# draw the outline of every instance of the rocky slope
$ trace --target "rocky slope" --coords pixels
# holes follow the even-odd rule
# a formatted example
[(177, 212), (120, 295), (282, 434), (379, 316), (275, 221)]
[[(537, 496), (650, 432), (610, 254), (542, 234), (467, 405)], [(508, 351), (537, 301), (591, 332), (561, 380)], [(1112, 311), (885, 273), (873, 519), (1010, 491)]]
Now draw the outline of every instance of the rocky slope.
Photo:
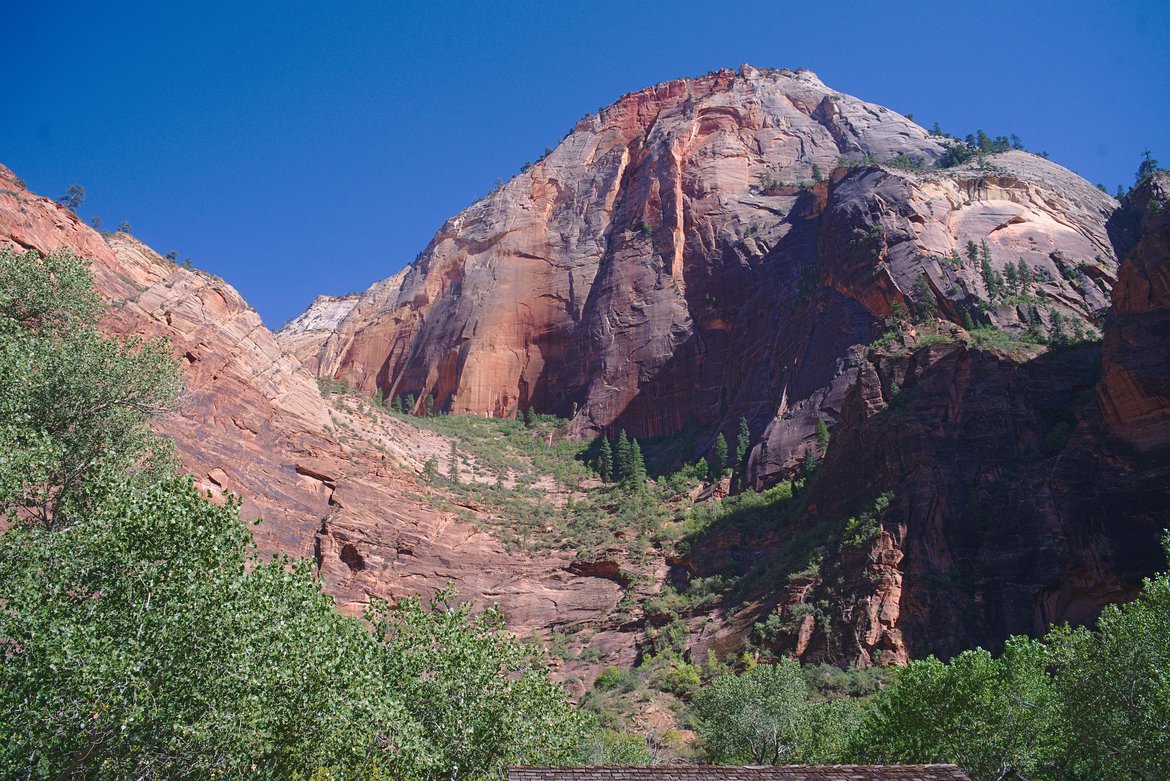
[[(621, 588), (610, 580), (571, 573), (572, 551), (556, 552), (534, 557), (506, 548), (501, 541), (449, 511), (438, 511), (420, 495), (428, 490), (415, 479), (428, 457), (446, 458), (451, 441), (385, 416), (324, 398), (315, 380), (293, 356), (285, 354), (257, 315), (230, 285), (213, 275), (178, 267), (127, 234), (100, 235), (59, 204), (29, 193), (11, 171), (0, 166), (0, 243), (45, 252), (64, 247), (89, 260), (99, 291), (112, 303), (104, 322), (112, 333), (168, 337), (181, 361), (187, 387), (177, 412), (158, 421), (158, 431), (173, 440), (184, 465), (202, 487), (220, 496), (228, 490), (243, 497), (243, 516), (264, 520), (254, 531), (260, 550), (315, 558), (326, 584), (344, 610), (358, 613), (370, 597), (431, 593), (453, 580), (463, 596), (482, 605), (500, 603), (512, 628), (521, 634), (584, 622), (603, 623), (621, 597)], [(596, 641), (618, 660), (633, 661), (633, 643), (623, 632), (602, 630)]]
[[(509, 417), (531, 407), (570, 418), (576, 434), (626, 429), (640, 436), (666, 435), (693, 424), (703, 431), (699, 449), (709, 448), (720, 428), (733, 440), (739, 416), (746, 417), (753, 433), (752, 478), (760, 485), (792, 472), (811, 442), (817, 416), (833, 422), (858, 371), (849, 347), (870, 342), (893, 307), (912, 307), (916, 281), (946, 317), (1022, 330), (1030, 321), (1051, 329), (1053, 314), (1085, 331), (1097, 329), (1117, 267), (1104, 224), (1116, 203), (1055, 163), (1018, 151), (943, 171), (927, 169), (945, 152), (944, 141), (890, 110), (835, 92), (808, 71), (762, 71), (747, 67), (644, 89), (581, 121), (556, 149), (526, 172), (447, 222), (412, 266), (366, 292), (324, 340), (296, 323), (278, 335), (308, 366), (382, 396), (434, 396), (443, 410)], [(994, 295), (981, 272), (984, 244), (993, 277), (1025, 258), (1035, 282), (1025, 293)]]

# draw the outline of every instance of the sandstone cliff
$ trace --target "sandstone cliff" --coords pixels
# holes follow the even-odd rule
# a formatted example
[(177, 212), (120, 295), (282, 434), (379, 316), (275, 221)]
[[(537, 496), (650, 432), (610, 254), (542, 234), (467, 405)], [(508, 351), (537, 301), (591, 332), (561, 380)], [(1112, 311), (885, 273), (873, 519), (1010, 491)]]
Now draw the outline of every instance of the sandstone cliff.
[[(326, 338), (304, 339), (301, 327), (288, 328), (279, 338), (320, 374), (387, 396), (434, 396), (444, 410), (510, 417), (530, 407), (570, 418), (578, 435), (625, 428), (641, 437), (671, 434), (690, 424), (704, 430), (698, 449), (707, 449), (721, 429), (733, 440), (738, 418), (747, 417), (753, 434), (752, 473), (758, 485), (792, 473), (811, 441), (817, 417), (834, 422), (859, 366), (849, 357), (851, 346), (868, 343), (881, 331), (877, 323), (899, 305), (913, 308), (912, 292), (921, 275), (944, 317), (1022, 330), (1031, 322), (1048, 330), (1054, 317), (1098, 333), (1117, 265), (1104, 225), (1116, 202), (1067, 170), (1019, 150), (943, 171), (932, 170), (946, 143), (889, 109), (834, 92), (809, 71), (762, 71), (747, 67), (641, 90), (580, 121), (556, 149), (526, 172), (447, 222), (412, 266), (364, 294)], [(985, 246), (993, 279), (1025, 259), (1034, 282), (1026, 295), (993, 295), (981, 266)]]
[[(369, 597), (430, 592), (451, 578), (466, 597), (500, 604), (518, 632), (583, 626), (607, 663), (630, 664), (659, 616), (629, 605), (668, 581), (684, 592), (695, 578), (719, 574), (754, 577), (747, 601), (687, 615), (692, 646), (735, 650), (757, 620), (782, 619), (767, 643), (807, 659), (866, 664), (998, 643), (1011, 632), (1041, 632), (1049, 621), (1091, 621), (1101, 604), (1132, 595), (1140, 576), (1160, 565), (1153, 539), (1169, 520), (1166, 350), (1167, 250), (1164, 179), (1152, 182), (1114, 215), (1117, 203), (1061, 167), (1019, 150), (944, 169), (931, 168), (947, 144), (892, 111), (834, 92), (809, 73), (745, 69), (644, 89), (581, 121), (551, 155), (446, 223), (413, 265), (358, 295), (319, 298), (274, 338), (230, 285), (208, 274), (178, 268), (127, 235), (99, 236), (58, 204), (32, 195), (0, 168), (0, 239), (44, 252), (63, 245), (92, 260), (113, 332), (168, 336), (183, 362), (188, 389), (179, 412), (159, 423), (203, 488), (240, 493), (262, 549), (311, 556), (344, 609), (358, 611)], [(323, 396), (313, 375), (386, 397), (433, 395), (444, 410), (508, 418), (531, 408), (572, 418), (568, 432), (582, 436), (624, 428), (642, 436), (691, 432), (679, 462), (706, 452), (720, 430), (733, 442), (741, 416), (751, 429), (750, 480), (760, 487), (803, 473), (820, 418), (832, 427), (832, 443), (799, 508), (751, 529), (712, 524), (678, 557), (621, 535), (601, 559), (576, 559), (568, 546), (532, 556), (488, 532), (485, 507), (436, 502), (418, 476), (428, 458), (446, 459), (453, 442), (356, 401)], [(1103, 348), (1091, 343), (981, 349), (965, 326), (1038, 336), (1106, 333)], [(869, 348), (904, 311), (925, 322)], [(1125, 234), (1129, 259), (1119, 272), (1110, 239)]]
[[(113, 333), (168, 337), (182, 365), (186, 387), (178, 412), (157, 421), (158, 431), (174, 441), (184, 466), (202, 487), (220, 496), (229, 490), (242, 496), (244, 517), (264, 520), (253, 529), (260, 551), (314, 558), (326, 585), (344, 611), (359, 612), (370, 597), (431, 593), (453, 580), (463, 597), (482, 605), (500, 603), (512, 629), (520, 633), (586, 622), (603, 623), (621, 597), (621, 587), (610, 580), (571, 573), (572, 551), (533, 556), (512, 550), (477, 526), (422, 500), (425, 489), (415, 478), (429, 456), (445, 457), (451, 442), (383, 415), (363, 414), (351, 405), (332, 403), (294, 357), (285, 354), (259, 317), (229, 284), (208, 273), (178, 267), (127, 234), (99, 235), (61, 205), (29, 193), (12, 172), (0, 165), (0, 243), (45, 252), (64, 246), (90, 261), (98, 289), (111, 305), (104, 324)], [(600, 632), (597, 643), (627, 663), (632, 661), (633, 641), (616, 630)]]
[(901, 343), (849, 355), (858, 377), (843, 395), (842, 411), (806, 506), (796, 519), (737, 538), (713, 527), (695, 548), (695, 571), (748, 574), (792, 554), (793, 540), (812, 538), (818, 541), (758, 590), (778, 631), (763, 641), (805, 658), (862, 664), (900, 662), (929, 653), (947, 656), (976, 645), (994, 648), (1010, 634), (1041, 634), (1054, 623), (1091, 623), (1103, 605), (1135, 596), (1142, 577), (1165, 567), (1157, 539), (1170, 524), (1170, 224), (1168, 178), (1161, 174), (1133, 191), (1114, 220), (1135, 225), (1115, 288), (1102, 343), (978, 349), (965, 331), (907, 335)]

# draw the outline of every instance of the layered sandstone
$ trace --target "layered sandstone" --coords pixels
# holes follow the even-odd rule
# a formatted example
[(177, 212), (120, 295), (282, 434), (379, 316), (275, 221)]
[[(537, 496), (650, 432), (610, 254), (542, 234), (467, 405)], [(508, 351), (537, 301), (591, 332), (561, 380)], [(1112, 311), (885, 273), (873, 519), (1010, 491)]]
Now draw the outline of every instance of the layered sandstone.
[[(260, 551), (314, 558), (327, 588), (346, 612), (360, 612), (372, 595), (394, 599), (405, 594), (429, 594), (454, 581), (462, 596), (482, 605), (500, 604), (512, 628), (521, 633), (584, 623), (603, 624), (621, 597), (621, 587), (609, 579), (571, 572), (571, 550), (535, 557), (506, 549), (502, 542), (450, 512), (438, 511), (418, 496), (427, 490), (414, 479), (428, 457), (445, 457), (451, 442), (384, 415), (365, 415), (323, 397), (314, 378), (276, 342), (259, 317), (229, 284), (213, 275), (176, 266), (127, 234), (99, 235), (61, 205), (29, 193), (8, 169), (0, 167), (0, 243), (45, 253), (64, 246), (89, 261), (98, 289), (111, 305), (103, 324), (113, 333), (168, 338), (183, 369), (185, 388), (178, 411), (157, 421), (158, 432), (173, 440), (183, 464), (200, 486), (218, 496), (230, 491), (241, 496), (243, 517), (264, 521), (253, 529)], [(633, 642), (617, 628), (602, 628), (596, 641), (618, 660), (632, 661)]]
[[(844, 390), (841, 411), (805, 511), (788, 524), (734, 539), (713, 528), (691, 562), (698, 574), (729, 570), (745, 574), (785, 554), (793, 540), (808, 534), (827, 541), (805, 555), (813, 573), (763, 588), (764, 613), (775, 612), (786, 632), (774, 640), (778, 649), (809, 659), (861, 664), (901, 662), (930, 653), (947, 656), (976, 645), (994, 648), (1011, 634), (1041, 635), (1055, 623), (1090, 624), (1104, 605), (1134, 597), (1143, 577), (1166, 566), (1157, 540), (1170, 523), (1170, 221), (1168, 178), (1161, 174), (1137, 188), (1111, 222), (1133, 225), (1118, 248), (1129, 251), (1119, 271), (1102, 343), (977, 350), (964, 330), (954, 328), (941, 343), (921, 347), (925, 334), (910, 334), (899, 344), (877, 350), (855, 350), (846, 358), (857, 379)], [(845, 519), (859, 517), (883, 494), (890, 500), (871, 536), (858, 546), (848, 545)]]
[[(733, 439), (739, 417), (747, 417), (753, 434), (752, 478), (763, 485), (793, 471), (811, 440), (817, 416), (834, 422), (858, 368), (849, 350), (872, 340), (895, 304), (910, 306), (914, 283), (924, 274), (942, 315), (1022, 330), (1030, 319), (1048, 329), (1053, 311), (1085, 331), (1097, 331), (1117, 265), (1104, 225), (1116, 202), (1064, 168), (1021, 151), (942, 171), (931, 169), (947, 143), (895, 112), (833, 91), (809, 71), (762, 71), (747, 67), (644, 89), (585, 119), (542, 161), (446, 223), (412, 266), (366, 292), (325, 339), (306, 340), (298, 327), (281, 333), (282, 340), (319, 373), (386, 396), (434, 397), (444, 410), (510, 417), (530, 407), (572, 418), (572, 430), (580, 434), (626, 429), (640, 436), (671, 434), (692, 423), (704, 431), (699, 449), (708, 448), (720, 429)], [(985, 244), (994, 274), (1023, 258), (1038, 278), (1027, 295), (990, 300), (980, 264), (969, 259), (968, 243)]]

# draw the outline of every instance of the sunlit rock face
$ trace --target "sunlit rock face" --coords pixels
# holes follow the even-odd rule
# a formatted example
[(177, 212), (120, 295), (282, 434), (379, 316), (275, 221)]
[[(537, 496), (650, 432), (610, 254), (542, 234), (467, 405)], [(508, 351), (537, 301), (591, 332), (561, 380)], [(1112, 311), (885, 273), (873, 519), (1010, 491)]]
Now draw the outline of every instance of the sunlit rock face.
[[(168, 338), (181, 365), (186, 386), (177, 410), (156, 420), (157, 431), (174, 442), (185, 470), (219, 502), (230, 492), (242, 498), (242, 516), (263, 521), (252, 529), (261, 553), (310, 558), (343, 611), (359, 614), (372, 596), (395, 599), (404, 595), (431, 594), (453, 581), (464, 599), (501, 606), (511, 628), (519, 633), (605, 621), (621, 597), (621, 587), (610, 580), (571, 573), (572, 550), (533, 556), (513, 549), (451, 512), (437, 510), (419, 494), (427, 490), (416, 479), (428, 457), (447, 458), (451, 441), (384, 416), (362, 415), (324, 399), (313, 376), (273, 338), (257, 314), (228, 283), (209, 273), (178, 267), (128, 234), (98, 234), (61, 205), (30, 193), (11, 171), (0, 166), (0, 243), (44, 253), (63, 247), (88, 260), (99, 291), (110, 305), (102, 324), (110, 333)], [(634, 645), (630, 633), (602, 625), (596, 641), (614, 661), (632, 662)], [(317, 305), (322, 318), (333, 317), (345, 299)]]
[[(643, 89), (582, 120), (546, 158), (447, 222), (412, 266), (366, 291), (343, 318), (308, 337), (296, 324), (278, 335), (308, 367), (383, 396), (434, 397), (443, 410), (510, 417), (532, 407), (571, 418), (576, 434), (626, 429), (640, 437), (672, 434), (690, 425), (700, 428), (699, 449), (708, 448), (720, 428), (733, 440), (739, 417), (747, 418), (753, 434), (752, 479), (762, 485), (793, 471), (811, 441), (817, 416), (833, 422), (859, 367), (849, 348), (872, 340), (895, 304), (907, 305), (921, 274), (945, 317), (1020, 329), (1038, 317), (1047, 328), (1054, 311), (1070, 327), (1097, 331), (1117, 267), (1104, 222), (1117, 203), (1064, 168), (1019, 150), (944, 171), (926, 170), (945, 152), (944, 142), (895, 112), (834, 91), (809, 71), (762, 71), (747, 66)], [(990, 303), (981, 263), (984, 243), (993, 274), (1024, 258), (1036, 278), (1029, 301), (1005, 295)]]

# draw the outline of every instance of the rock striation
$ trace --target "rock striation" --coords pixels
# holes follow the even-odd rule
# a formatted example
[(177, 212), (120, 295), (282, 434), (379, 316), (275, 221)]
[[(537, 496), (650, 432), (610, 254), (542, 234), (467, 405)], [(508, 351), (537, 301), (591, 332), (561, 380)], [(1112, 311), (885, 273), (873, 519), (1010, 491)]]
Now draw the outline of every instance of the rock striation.
[[(1014, 329), (1052, 329), (1054, 320), (1099, 333), (1117, 263), (1104, 224), (1117, 202), (1054, 163), (1018, 150), (943, 171), (931, 167), (946, 151), (946, 142), (895, 112), (834, 91), (809, 71), (764, 71), (746, 66), (643, 89), (580, 121), (558, 147), (526, 171), (447, 222), (411, 267), (365, 292), (328, 335), (305, 339), (301, 325), (277, 335), (308, 367), (382, 396), (434, 396), (442, 410), (511, 417), (531, 407), (568, 418), (579, 436), (625, 429), (641, 437), (673, 434), (689, 426), (701, 429), (700, 450), (709, 448), (720, 429), (733, 441), (740, 416), (748, 420), (753, 436), (752, 477), (759, 486), (793, 473), (812, 441), (818, 416), (833, 423), (859, 367), (849, 351), (881, 334), (881, 320), (927, 295), (946, 318)], [(1034, 281), (1028, 295), (996, 295), (989, 289), (1023, 258)]]
[[(431, 594), (450, 581), (479, 605), (500, 604), (512, 629), (521, 633), (586, 622), (603, 623), (621, 597), (621, 587), (608, 579), (571, 573), (572, 551), (534, 557), (508, 549), (497, 539), (451, 513), (436, 510), (419, 495), (427, 490), (414, 479), (429, 456), (445, 457), (451, 441), (384, 416), (375, 419), (329, 401), (297, 359), (284, 352), (258, 316), (229, 284), (214, 275), (177, 266), (126, 233), (100, 235), (59, 204), (30, 193), (11, 171), (0, 166), (0, 243), (45, 253), (64, 247), (89, 260), (98, 290), (111, 303), (103, 324), (112, 333), (168, 338), (182, 366), (186, 387), (177, 411), (157, 421), (158, 432), (173, 440), (183, 464), (200, 486), (218, 497), (230, 492), (241, 496), (243, 517), (264, 521), (253, 529), (258, 546), (265, 555), (280, 552), (314, 559), (326, 586), (346, 612), (359, 613), (372, 595), (392, 599), (407, 594)], [(634, 644), (619, 631), (601, 631), (596, 642), (629, 662)], [(345, 299), (318, 305), (321, 319), (345, 306)]]

